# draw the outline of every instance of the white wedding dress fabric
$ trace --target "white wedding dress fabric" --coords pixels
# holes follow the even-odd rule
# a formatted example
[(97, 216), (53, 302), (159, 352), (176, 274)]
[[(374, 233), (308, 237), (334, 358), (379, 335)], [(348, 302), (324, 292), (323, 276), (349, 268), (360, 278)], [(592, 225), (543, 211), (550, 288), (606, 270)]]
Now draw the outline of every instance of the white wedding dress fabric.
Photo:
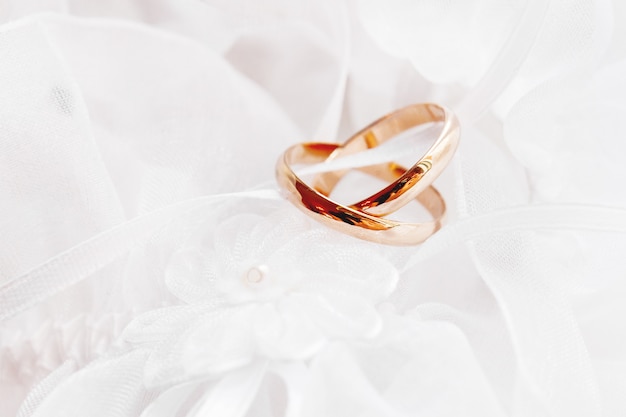
[[(626, 416), (626, 144), (623, 124), (626, 105), (626, 5), (620, 0), (353, 0), (228, 0), (0, 0), (0, 416), (182, 417), (520, 416)], [(447, 105), (458, 114), (462, 130), (461, 145), (451, 165), (436, 182), (449, 207), (445, 226), (422, 246), (392, 247), (357, 240), (314, 222), (283, 199), (274, 181), (274, 163), (285, 147), (303, 141), (339, 142), (380, 116), (406, 104), (431, 101)], [(374, 150), (343, 163), (371, 164), (397, 158), (413, 162), (421, 155), (400, 140), (392, 151)], [(353, 176), (340, 185), (362, 197), (381, 185), (371, 178)], [(417, 204), (403, 208), (403, 213), (419, 211)], [(342, 160), (316, 170), (337, 169)]]

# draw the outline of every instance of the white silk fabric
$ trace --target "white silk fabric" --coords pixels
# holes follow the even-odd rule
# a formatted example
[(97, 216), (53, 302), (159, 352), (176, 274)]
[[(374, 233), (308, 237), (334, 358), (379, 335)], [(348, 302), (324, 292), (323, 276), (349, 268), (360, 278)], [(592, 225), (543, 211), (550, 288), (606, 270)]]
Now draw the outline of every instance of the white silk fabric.
[[(465, 416), (626, 416), (626, 206), (623, 123), (626, 106), (626, 7), (619, 0), (424, 0), (270, 1), (234, 0), (114, 0), (4, 0), (0, 10), (0, 416), (230, 417)], [(463, 136), (456, 157), (436, 184), (448, 202), (447, 225), (420, 247), (392, 247), (356, 240), (314, 222), (283, 200), (274, 182), (273, 166), (283, 149), (302, 140), (340, 141), (376, 118), (405, 104), (433, 101), (447, 105), (459, 115)], [(310, 169), (309, 173), (400, 159), (413, 162), (425, 144), (398, 140), (386, 147)], [(347, 177), (343, 192), (363, 197), (380, 185), (367, 178)], [(412, 204), (402, 214), (420, 210)]]

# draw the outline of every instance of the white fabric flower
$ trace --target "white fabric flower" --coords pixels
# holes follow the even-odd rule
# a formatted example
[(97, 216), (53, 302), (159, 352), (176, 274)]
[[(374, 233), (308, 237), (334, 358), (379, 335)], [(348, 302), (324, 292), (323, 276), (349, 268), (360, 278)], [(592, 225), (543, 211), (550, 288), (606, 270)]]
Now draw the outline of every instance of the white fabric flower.
[(219, 373), (248, 363), (258, 356), (274, 359), (302, 359), (310, 357), (329, 340), (374, 337), (382, 325), (375, 306), (393, 291), (397, 278), (397, 269), (376, 250), (377, 246), (359, 242), (313, 224), (292, 209), (279, 211), (268, 218), (252, 214), (238, 214), (220, 224), (214, 231), (209, 228), (190, 239), (194, 243), (175, 253), (167, 270), (167, 284), (174, 294), (189, 305), (172, 307), (150, 312), (141, 316), (131, 325), (125, 337), (136, 343), (161, 342), (148, 365), (148, 377), (153, 385), (189, 375)]

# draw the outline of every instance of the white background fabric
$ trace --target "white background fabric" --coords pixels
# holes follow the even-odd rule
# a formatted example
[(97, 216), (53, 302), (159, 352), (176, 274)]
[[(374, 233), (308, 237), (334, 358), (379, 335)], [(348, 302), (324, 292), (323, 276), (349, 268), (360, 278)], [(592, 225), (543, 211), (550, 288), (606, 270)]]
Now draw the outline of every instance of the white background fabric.
[[(490, 416), (626, 416), (626, 306), (626, 198), (622, 123), (626, 108), (626, 6), (618, 0), (324, 1), (116, 0), (0, 0), (0, 415), (30, 416)], [(307, 140), (341, 141), (376, 118), (406, 104), (428, 101), (445, 103), (459, 115), (463, 134), (456, 158), (436, 184), (448, 202), (447, 226), (420, 247), (387, 247), (350, 238), (313, 222), (282, 199), (273, 180), (274, 161), (288, 145)], [(416, 145), (404, 145), (367, 154), (353, 163), (416, 158)], [(355, 176), (343, 191), (363, 193), (377, 184)]]

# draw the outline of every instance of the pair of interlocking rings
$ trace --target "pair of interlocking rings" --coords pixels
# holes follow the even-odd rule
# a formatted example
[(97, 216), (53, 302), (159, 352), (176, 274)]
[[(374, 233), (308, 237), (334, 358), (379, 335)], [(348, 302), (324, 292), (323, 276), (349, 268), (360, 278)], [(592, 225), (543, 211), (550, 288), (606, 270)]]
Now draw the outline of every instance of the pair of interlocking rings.
[[(445, 201), (439, 192), (432, 186), (432, 182), (441, 174), (450, 161), (459, 143), (460, 129), (458, 120), (450, 110), (437, 104), (427, 103), (407, 106), (377, 120), (354, 135), (341, 145), (328, 143), (301, 143), (288, 148), (278, 160), (276, 171), (277, 181), (289, 201), (309, 215), (332, 228), (361, 239), (392, 245), (412, 245), (421, 243), (440, 228), (446, 211)], [(379, 164), (359, 169), (391, 184), (369, 197), (350, 205), (339, 204), (328, 197), (348, 170), (343, 170), (318, 174), (310, 185), (299, 178), (292, 168), (297, 164), (315, 164), (330, 161), (342, 156), (354, 154), (377, 146), (411, 129), (432, 122), (441, 122), (443, 126), (438, 136), (426, 153), (411, 168), (406, 169), (394, 162)], [(432, 220), (419, 223), (398, 221), (385, 218), (416, 198), (432, 216)]]

